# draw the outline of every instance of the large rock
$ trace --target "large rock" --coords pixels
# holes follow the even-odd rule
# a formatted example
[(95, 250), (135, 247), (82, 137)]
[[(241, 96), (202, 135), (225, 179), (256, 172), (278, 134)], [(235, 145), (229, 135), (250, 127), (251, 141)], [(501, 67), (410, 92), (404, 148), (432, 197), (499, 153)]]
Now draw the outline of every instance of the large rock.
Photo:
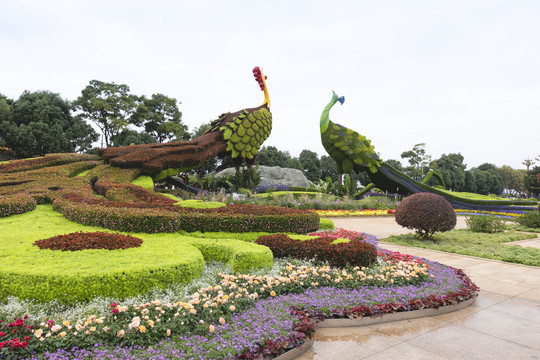
[[(282, 168), (278, 166), (271, 167), (267, 166), (259, 166), (258, 169), (261, 175), (261, 181), (259, 186), (278, 185), (285, 185), (290, 187), (294, 186), (299, 187), (309, 187), (310, 183), (309, 181), (300, 170), (289, 168)], [(217, 178), (235, 174), (235, 168), (228, 168), (216, 174)]]

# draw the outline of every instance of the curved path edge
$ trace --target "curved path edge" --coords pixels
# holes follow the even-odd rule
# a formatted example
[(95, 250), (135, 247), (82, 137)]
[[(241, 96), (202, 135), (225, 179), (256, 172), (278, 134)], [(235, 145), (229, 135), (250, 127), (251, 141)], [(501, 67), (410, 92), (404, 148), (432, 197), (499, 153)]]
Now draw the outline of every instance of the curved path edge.
[[(437, 308), (429, 308), (418, 310), (407, 311), (390, 314), (383, 315), (385, 316), (373, 318), (367, 317), (359, 319), (327, 319), (317, 324), (319, 328), (336, 328), (357, 327), (406, 320), (441, 315), (464, 309), (470, 306), (476, 301), (476, 297), (475, 297), (453, 305), (447, 305)], [(275, 360), (292, 360), (299, 356), (311, 348), (314, 343), (313, 337), (303, 344), (296, 348), (288, 351), (285, 353), (275, 358)]]

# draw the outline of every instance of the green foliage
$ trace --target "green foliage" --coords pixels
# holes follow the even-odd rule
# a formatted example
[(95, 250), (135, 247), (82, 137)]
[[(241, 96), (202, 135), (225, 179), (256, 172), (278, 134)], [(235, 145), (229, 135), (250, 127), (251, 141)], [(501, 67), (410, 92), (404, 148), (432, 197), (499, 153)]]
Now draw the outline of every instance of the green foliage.
[(152, 190), (154, 189), (154, 183), (151, 177), (149, 176), (139, 176), (130, 183), (134, 185), (140, 186), (147, 189)]
[(143, 144), (151, 144), (157, 142), (156, 138), (152, 135), (145, 132), (138, 132), (134, 130), (124, 129), (116, 134), (112, 135), (110, 139), (113, 146), (117, 147), (121, 147), (125, 146)]
[(536, 234), (517, 233), (512, 231), (508, 232), (500, 232), (491, 234), (471, 232), (470, 230), (454, 230), (447, 232), (434, 235), (435, 242), (430, 242), (422, 241), (412, 234), (407, 234), (385, 238), (385, 241), (396, 244), (424, 248), (441, 251), (509, 262), (532, 266), (540, 266), (540, 249), (534, 248), (528, 248), (507, 244), (509, 242), (535, 238)]
[(263, 146), (259, 151), (257, 155), (256, 164), (266, 166), (278, 166), (284, 168), (289, 168), (289, 162), (291, 158), (290, 154), (286, 151), (282, 151), (273, 146)]
[(127, 127), (131, 117), (137, 107), (138, 97), (131, 94), (128, 86), (123, 84), (107, 83), (93, 79), (86, 88), (82, 90), (82, 93), (73, 104), (77, 110), (82, 112), (81, 117), (94, 123), (102, 132), (106, 146), (110, 146), (111, 137)]
[(540, 197), (540, 185), (538, 182), (537, 178), (537, 174), (540, 174), (540, 166), (537, 166), (532, 168), (525, 173), (524, 180), (524, 186), (527, 191), (533, 196), (538, 197)]
[(431, 155), (427, 155), (425, 149), (426, 143), (420, 143), (415, 145), (414, 145), (413, 149), (402, 153), (401, 156), (404, 159), (408, 159), (410, 165), (403, 170), (409, 176), (419, 182), (428, 171), (431, 164)]
[(321, 165), (317, 153), (310, 150), (303, 150), (300, 154), (298, 159), (302, 166), (303, 172), (307, 179), (313, 182), (317, 182), (321, 177), (322, 173), (321, 172)]
[(190, 199), (192, 200), (183, 200), (178, 202), (173, 205), (175, 205), (188, 208), (207, 209), (212, 209), (217, 208), (224, 207), (227, 205), (221, 202), (213, 202), (198, 200)]
[(267, 247), (244, 241), (234, 239), (228, 238), (202, 238), (189, 240), (191, 244), (201, 251), (206, 261), (215, 261), (230, 264), (233, 273), (244, 273), (255, 268), (272, 268), (273, 260), (272, 252)]
[(531, 211), (526, 213), (522, 216), (516, 218), (516, 221), (521, 225), (528, 228), (540, 228), (540, 211)]
[(466, 222), (469, 230), (473, 232), (494, 233), (504, 231), (505, 227), (504, 221), (500, 218), (493, 216), (489, 216), (483, 215), (481, 216), (471, 216), (466, 219)]
[(334, 223), (329, 219), (321, 218), (320, 221), (319, 228), (322, 229), (334, 229)]
[(98, 139), (98, 134), (79, 117), (71, 115), (71, 103), (61, 98), (59, 94), (46, 91), (31, 92), (25, 91), (16, 102), (0, 98), (0, 118), (1, 122), (0, 131), (0, 146), (11, 148), (17, 158), (40, 156), (50, 153), (85, 151), (91, 148), (91, 143)]
[(145, 133), (150, 135), (160, 143), (171, 141), (189, 140), (190, 136), (187, 126), (181, 122), (182, 114), (178, 108), (178, 101), (174, 98), (159, 94), (153, 94), (150, 99), (143, 96), (139, 99), (141, 102), (132, 117), (132, 123), (137, 126), (144, 126)]
[(455, 212), (450, 203), (443, 197), (435, 194), (427, 193), (418, 193), (405, 198), (397, 207), (395, 213), (395, 220), (401, 226), (416, 230), (417, 235), (424, 240), (431, 240), (434, 233), (452, 230), (455, 226), (457, 221)]

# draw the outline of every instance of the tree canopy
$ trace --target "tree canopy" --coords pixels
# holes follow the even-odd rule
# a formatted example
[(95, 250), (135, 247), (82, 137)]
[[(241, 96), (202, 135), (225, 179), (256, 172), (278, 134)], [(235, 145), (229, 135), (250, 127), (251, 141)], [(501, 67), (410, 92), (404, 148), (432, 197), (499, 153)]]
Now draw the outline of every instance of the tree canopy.
[(44, 155), (50, 153), (85, 151), (91, 148), (91, 144), (98, 139), (98, 134), (80, 117), (71, 115), (72, 106), (70, 102), (61, 98), (59, 94), (45, 91), (30, 92), (26, 91), (15, 101), (10, 100), (3, 96), (0, 99), (0, 120), (1, 124), (0, 137), (0, 145), (11, 148), (15, 154), (16, 159)]

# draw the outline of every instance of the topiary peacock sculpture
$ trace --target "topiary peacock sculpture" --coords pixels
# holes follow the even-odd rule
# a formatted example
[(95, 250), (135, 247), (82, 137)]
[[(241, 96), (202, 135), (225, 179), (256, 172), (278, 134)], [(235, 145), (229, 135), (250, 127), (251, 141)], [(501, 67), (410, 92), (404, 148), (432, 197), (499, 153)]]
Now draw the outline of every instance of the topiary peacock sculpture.
[(349, 173), (353, 171), (362, 171), (367, 170), (374, 174), (381, 165), (381, 161), (375, 152), (370, 140), (353, 130), (347, 128), (330, 120), (329, 113), (332, 107), (339, 101), (342, 105), (345, 100), (343, 96), (339, 97), (334, 91), (332, 98), (321, 114), (320, 126), (321, 138), (323, 146), (330, 156), (335, 160), (340, 184), (342, 184), (342, 177), (344, 173)]
[[(423, 192), (438, 194), (446, 198), (455, 209), (480, 209), (490, 211), (503, 210), (512, 205), (514, 210), (520, 210), (519, 205), (523, 205), (527, 211), (534, 202), (527, 200), (519, 200), (487, 199), (470, 198), (462, 194), (444, 190), (444, 181), (440, 174), (430, 170), (423, 180), (419, 182), (411, 178), (402, 172), (385, 163), (375, 151), (371, 141), (355, 131), (333, 122), (329, 118), (330, 109), (339, 101), (342, 105), (345, 99), (333, 92), (331, 101), (327, 104), (322, 113), (320, 123), (321, 141), (328, 154), (335, 160), (340, 184), (344, 173), (365, 171), (372, 182), (365, 187), (363, 191), (354, 196), (360, 196), (369, 190), (375, 187), (387, 192), (405, 195)], [(437, 187), (427, 185), (428, 180), (433, 177), (441, 184)]]
[(98, 155), (111, 165), (123, 168), (140, 168), (143, 174), (150, 175), (156, 180), (164, 179), (181, 171), (186, 171), (197, 167), (214, 157), (230, 156), (234, 159), (237, 169), (245, 161), (251, 171), (260, 147), (270, 134), (272, 127), (272, 119), (269, 96), (266, 84), (266, 77), (258, 66), (253, 69), (254, 76), (264, 94), (264, 102), (260, 106), (222, 114), (212, 122), (210, 128), (202, 135), (191, 140), (161, 144), (153, 144), (135, 145), (117, 148), (106, 148), (98, 150)]

